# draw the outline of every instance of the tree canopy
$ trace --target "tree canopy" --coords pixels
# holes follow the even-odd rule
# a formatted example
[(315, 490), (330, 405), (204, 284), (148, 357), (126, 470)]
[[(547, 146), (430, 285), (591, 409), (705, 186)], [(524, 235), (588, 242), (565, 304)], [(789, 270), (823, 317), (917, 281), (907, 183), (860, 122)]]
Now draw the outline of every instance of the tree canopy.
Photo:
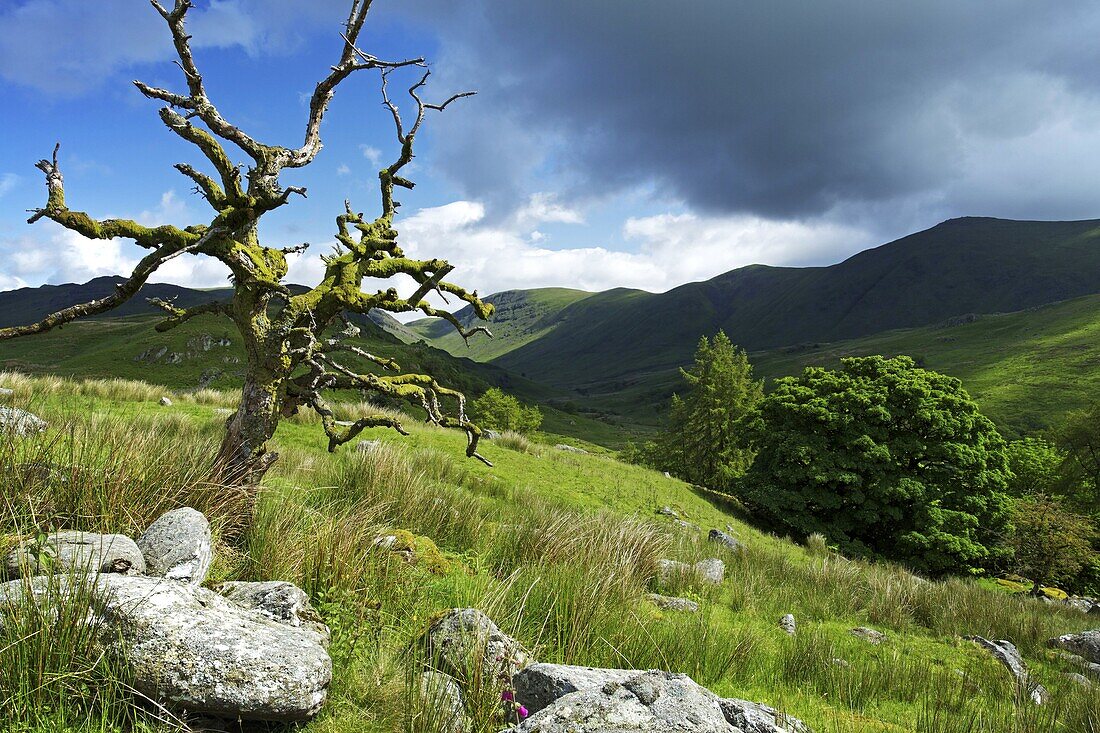
[(745, 499), (779, 527), (804, 536), (818, 531), (847, 552), (898, 560), (918, 570), (935, 574), (974, 570), (1004, 559), (1007, 552), (1002, 545), (1011, 506), (1005, 493), (1008, 477), (1004, 441), (956, 379), (916, 367), (911, 358), (875, 356), (843, 359), (841, 369), (807, 368), (801, 376), (779, 379), (746, 430), (746, 444), (758, 453), (739, 490)]
[(543, 416), (538, 407), (524, 405), (515, 397), (505, 393), (498, 388), (492, 387), (471, 403), (471, 415), (482, 429), (508, 430), (524, 433), (536, 431), (542, 424)]

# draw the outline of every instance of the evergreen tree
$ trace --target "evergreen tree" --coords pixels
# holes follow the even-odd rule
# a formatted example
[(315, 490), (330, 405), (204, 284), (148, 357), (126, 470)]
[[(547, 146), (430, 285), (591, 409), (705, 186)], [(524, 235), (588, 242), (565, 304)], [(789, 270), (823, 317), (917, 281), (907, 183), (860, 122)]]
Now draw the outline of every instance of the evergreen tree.
[(754, 410), (762, 395), (762, 381), (752, 379), (752, 368), (744, 351), (734, 346), (724, 332), (720, 331), (711, 341), (704, 337), (700, 340), (692, 368), (680, 371), (688, 387), (683, 396), (673, 395), (667, 427), (656, 440), (654, 463), (690, 482), (714, 488), (728, 487), (734, 478), (742, 474), (751, 462), (753, 454), (741, 445), (737, 434), (739, 421)]

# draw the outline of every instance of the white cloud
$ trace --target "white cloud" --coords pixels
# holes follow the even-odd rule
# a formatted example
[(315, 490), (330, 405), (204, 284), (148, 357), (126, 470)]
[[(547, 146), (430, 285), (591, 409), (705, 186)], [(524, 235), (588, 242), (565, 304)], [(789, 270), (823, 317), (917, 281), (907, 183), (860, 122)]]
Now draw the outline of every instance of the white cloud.
[(375, 167), (379, 166), (381, 162), (382, 151), (378, 148), (367, 144), (360, 144), (359, 148), (365, 158)]
[(546, 192), (538, 192), (530, 196), (526, 204), (519, 209), (516, 214), (517, 221), (522, 225), (547, 223), (583, 224), (584, 216), (577, 210), (560, 203), (554, 194)]
[(15, 188), (21, 177), (13, 173), (4, 173), (0, 175), (0, 198)]
[(20, 278), (0, 272), (0, 291), (4, 291), (27, 287), (28, 284)]
[(350, 167), (346, 164), (341, 164), (336, 170), (336, 174), (339, 176), (345, 176), (350, 175), (351, 171)]

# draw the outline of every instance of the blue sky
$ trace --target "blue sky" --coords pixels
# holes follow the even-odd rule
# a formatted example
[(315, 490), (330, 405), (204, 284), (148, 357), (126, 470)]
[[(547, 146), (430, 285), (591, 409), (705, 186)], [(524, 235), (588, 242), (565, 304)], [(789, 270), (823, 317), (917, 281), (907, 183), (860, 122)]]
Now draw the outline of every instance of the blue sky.
[[(433, 63), (432, 93), (440, 98), (469, 87), (480, 91), (426, 124), (398, 229), (413, 254), (446, 257), (458, 267), (453, 279), (485, 293), (508, 288), (556, 285), (596, 289), (623, 286), (662, 290), (755, 262), (780, 265), (823, 265), (957, 214), (1019, 218), (1090, 218), (1100, 214), (1100, 102), (1095, 45), (1100, 15), (1093, 3), (1067, 1), (1054, 8), (1024, 2), (875, 4), (846, 0), (809, 4), (789, 0), (685, 0), (675, 3), (646, 0), (377, 0), (361, 46), (380, 57), (427, 56)], [(69, 205), (98, 217), (127, 216), (151, 223), (201, 224), (208, 211), (171, 164), (204, 162), (159, 122), (156, 103), (136, 93), (131, 78), (170, 88), (183, 86), (162, 20), (143, 0), (0, 0), (0, 289), (86, 279), (131, 268), (138, 250), (124, 242), (89, 242), (46, 221), (28, 227), (25, 210), (41, 205), (46, 194), (34, 162), (60, 141)], [(308, 93), (338, 55), (345, 1), (206, 0), (190, 15), (196, 55), (214, 102), (227, 117), (261, 140), (290, 145), (301, 142)], [(270, 215), (261, 233), (272, 246), (312, 242), (311, 254), (295, 263), (291, 278), (308, 283), (318, 272), (316, 253), (327, 249), (344, 197), (366, 213), (378, 207), (374, 171), (396, 151), (391, 123), (379, 103), (377, 76), (362, 72), (341, 85), (323, 127), (324, 150), (312, 166), (283, 181), (308, 187), (310, 195)], [(225, 284), (218, 263), (179, 257), (157, 278), (202, 287)]]

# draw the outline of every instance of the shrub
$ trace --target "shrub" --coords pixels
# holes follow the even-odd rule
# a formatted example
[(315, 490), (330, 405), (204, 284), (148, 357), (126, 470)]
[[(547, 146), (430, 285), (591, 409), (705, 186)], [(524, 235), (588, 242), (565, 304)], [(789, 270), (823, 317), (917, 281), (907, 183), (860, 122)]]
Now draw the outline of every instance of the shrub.
[(471, 403), (471, 413), (475, 421), (481, 428), (502, 431), (508, 430), (523, 433), (536, 431), (541, 426), (543, 418), (541, 411), (536, 407), (523, 405), (519, 400), (497, 388), (493, 387)]

